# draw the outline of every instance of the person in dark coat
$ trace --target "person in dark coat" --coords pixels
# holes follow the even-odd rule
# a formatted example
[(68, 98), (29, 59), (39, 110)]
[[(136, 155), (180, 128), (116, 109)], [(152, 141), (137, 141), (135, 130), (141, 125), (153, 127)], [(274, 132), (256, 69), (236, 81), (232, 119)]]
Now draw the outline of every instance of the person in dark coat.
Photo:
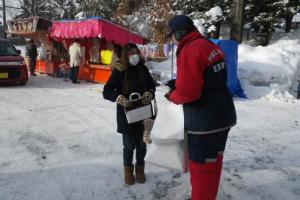
[[(124, 175), (124, 180), (126, 184), (131, 185), (135, 182), (133, 173), (135, 168), (136, 181), (140, 183), (145, 183), (145, 176), (144, 171), (145, 163), (144, 159), (146, 154), (146, 145), (143, 140), (144, 125), (142, 121), (130, 124), (128, 124), (124, 108), (132, 106), (128, 99), (131, 93), (138, 93), (142, 95), (142, 100), (144, 104), (148, 104), (154, 97), (155, 88), (155, 84), (148, 69), (144, 64), (138, 47), (134, 44), (127, 44), (122, 50), (120, 60), (117, 62), (125, 66), (114, 68), (108, 81), (104, 87), (103, 96), (104, 98), (113, 102), (117, 102), (117, 132), (121, 133), (123, 137), (123, 153)], [(136, 166), (132, 165), (133, 161), (134, 149), (136, 152)]]
[(224, 152), (228, 134), (232, 126), (236, 125), (236, 112), (232, 97), (226, 85), (227, 76), (226, 65), (223, 53), (218, 46), (202, 36), (195, 27), (191, 19), (183, 15), (179, 15), (171, 19), (169, 23), (173, 40), (178, 44), (177, 55), (177, 76), (176, 81), (170, 81), (168, 84), (171, 89), (165, 96), (168, 100), (176, 104), (182, 104), (184, 111), (184, 124), (188, 142), (189, 168), (191, 177), (192, 193), (192, 200), (215, 200), (217, 195), (222, 169), (223, 152)]
[(37, 51), (37, 47), (33, 39), (31, 39), (30, 42), (30, 44), (28, 48), (28, 55), (30, 59), (30, 72), (31, 76), (36, 76), (35, 72), (36, 64), (36, 59), (38, 54)]

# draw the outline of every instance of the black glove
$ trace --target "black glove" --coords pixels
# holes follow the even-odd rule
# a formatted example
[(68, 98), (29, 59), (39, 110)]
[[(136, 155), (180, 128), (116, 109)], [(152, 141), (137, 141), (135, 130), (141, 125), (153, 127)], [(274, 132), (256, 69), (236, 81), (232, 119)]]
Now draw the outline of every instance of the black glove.
[(168, 83), (164, 84), (169, 87), (171, 91), (174, 90), (175, 90), (176, 86), (175, 87), (176, 83), (176, 79), (172, 79), (166, 82)]

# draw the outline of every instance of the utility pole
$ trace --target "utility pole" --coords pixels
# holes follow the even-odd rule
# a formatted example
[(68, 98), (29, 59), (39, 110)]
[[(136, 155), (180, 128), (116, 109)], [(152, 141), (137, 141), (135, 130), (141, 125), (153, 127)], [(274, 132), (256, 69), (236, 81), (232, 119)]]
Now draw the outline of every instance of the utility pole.
[(3, 27), (4, 31), (3, 36), (5, 40), (7, 38), (6, 29), (7, 25), (6, 24), (6, 9), (5, 0), (2, 0), (3, 12)]
[(233, 0), (232, 5), (232, 17), (230, 35), (230, 39), (233, 40), (238, 41), (236, 42), (241, 43), (243, 38), (243, 25), (245, 6), (245, 0)]

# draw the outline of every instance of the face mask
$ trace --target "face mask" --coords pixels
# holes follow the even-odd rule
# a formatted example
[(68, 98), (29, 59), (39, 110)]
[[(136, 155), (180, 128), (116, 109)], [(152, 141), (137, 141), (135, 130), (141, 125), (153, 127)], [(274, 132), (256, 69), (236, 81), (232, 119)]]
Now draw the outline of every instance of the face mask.
[(133, 66), (135, 66), (139, 64), (140, 60), (140, 56), (137, 54), (133, 54), (135, 55), (131, 55), (129, 58), (129, 63)]

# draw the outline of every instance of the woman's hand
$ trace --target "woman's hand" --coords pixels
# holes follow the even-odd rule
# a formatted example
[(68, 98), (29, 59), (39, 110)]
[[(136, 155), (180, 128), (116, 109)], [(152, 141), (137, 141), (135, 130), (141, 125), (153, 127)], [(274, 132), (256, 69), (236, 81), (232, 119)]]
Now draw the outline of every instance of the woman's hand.
[(150, 103), (153, 98), (153, 94), (150, 92), (145, 92), (142, 97), (142, 103), (145, 105)]
[(117, 104), (118, 104), (126, 108), (131, 106), (131, 102), (125, 97), (123, 95), (119, 95), (116, 100)]

